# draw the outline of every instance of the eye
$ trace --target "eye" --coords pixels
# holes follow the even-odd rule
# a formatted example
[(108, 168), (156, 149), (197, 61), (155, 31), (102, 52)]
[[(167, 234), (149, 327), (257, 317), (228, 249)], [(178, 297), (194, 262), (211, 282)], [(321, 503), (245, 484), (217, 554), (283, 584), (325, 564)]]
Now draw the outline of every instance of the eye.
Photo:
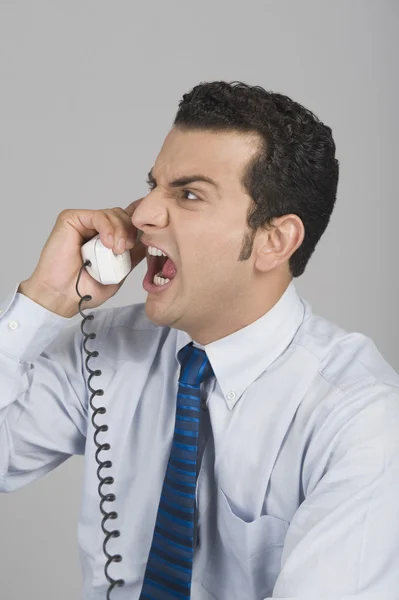
[[(190, 194), (195, 197), (193, 198), (186, 198), (184, 199), (196, 201), (201, 201), (201, 200), (197, 195), (190, 191), (186, 189), (178, 190), (178, 194), (183, 196), (183, 197), (188, 194)], [(156, 184), (152, 181), (148, 179), (147, 178), (146, 182), (149, 187), (149, 189), (150, 193), (152, 191), (156, 188)]]
[[(194, 200), (200, 201), (200, 199), (192, 192), (188, 190), (184, 189), (180, 191), (183, 196), (186, 194), (192, 194), (190, 195), (194, 196)], [(187, 200), (191, 200), (190, 198), (186, 198)]]

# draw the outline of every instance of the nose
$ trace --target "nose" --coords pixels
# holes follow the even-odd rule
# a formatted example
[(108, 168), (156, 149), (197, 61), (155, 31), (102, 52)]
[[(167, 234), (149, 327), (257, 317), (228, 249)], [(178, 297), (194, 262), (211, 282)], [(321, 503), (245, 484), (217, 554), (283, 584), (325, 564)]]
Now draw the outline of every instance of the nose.
[(142, 223), (139, 217), (141, 213), (140, 209), (138, 212), (138, 209), (140, 205), (144, 199), (144, 197), (143, 197), (131, 203), (125, 210), (130, 217), (131, 217), (131, 221), (134, 227), (138, 229), (141, 229), (141, 225)]
[(138, 200), (134, 203), (134, 209), (131, 217), (131, 221), (134, 227), (146, 233), (147, 228), (163, 228), (167, 225), (168, 221), (167, 211), (162, 209), (161, 205), (147, 202), (146, 201), (150, 195), (150, 194)]

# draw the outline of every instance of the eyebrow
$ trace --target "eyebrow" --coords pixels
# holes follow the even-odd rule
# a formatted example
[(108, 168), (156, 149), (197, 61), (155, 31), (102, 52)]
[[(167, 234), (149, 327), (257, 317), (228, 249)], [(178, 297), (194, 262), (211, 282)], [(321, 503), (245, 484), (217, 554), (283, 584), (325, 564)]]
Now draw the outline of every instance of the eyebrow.
[[(217, 189), (219, 188), (218, 184), (210, 178), (206, 176), (198, 174), (199, 175), (194, 175), (190, 176), (182, 177), (173, 181), (169, 183), (169, 186), (173, 188), (186, 186), (194, 182), (203, 182), (208, 183), (212, 185)], [(157, 183), (152, 173), (152, 168), (148, 174), (148, 179), (150, 182)]]

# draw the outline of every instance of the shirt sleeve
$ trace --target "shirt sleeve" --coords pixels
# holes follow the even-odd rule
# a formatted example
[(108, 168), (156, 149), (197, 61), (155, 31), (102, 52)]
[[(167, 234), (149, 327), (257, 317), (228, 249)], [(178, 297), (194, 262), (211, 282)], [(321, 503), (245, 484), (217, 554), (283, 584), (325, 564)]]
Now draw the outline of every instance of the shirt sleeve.
[(17, 291), (19, 283), (6, 300), (0, 304), (0, 492), (10, 492), (42, 476), (62, 463), (73, 454), (84, 454), (87, 412), (86, 383), (82, 368), (82, 347), (83, 337), (79, 323), (73, 325), (75, 317), (69, 319), (53, 313)]
[(272, 599), (300, 600), (398, 600), (399, 588), (399, 390), (392, 385), (370, 384), (369, 400), (359, 390), (348, 405), (343, 402), (332, 410), (310, 444), (303, 466), (305, 497), (291, 521), (284, 544), (281, 570), (273, 591)]

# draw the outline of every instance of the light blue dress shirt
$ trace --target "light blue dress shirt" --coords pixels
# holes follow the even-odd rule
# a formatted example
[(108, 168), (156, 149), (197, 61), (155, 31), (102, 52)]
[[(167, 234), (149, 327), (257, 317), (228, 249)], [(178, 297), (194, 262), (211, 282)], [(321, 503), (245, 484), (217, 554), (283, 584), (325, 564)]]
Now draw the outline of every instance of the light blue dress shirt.
[[(201, 389), (208, 424), (203, 457), (196, 490), (199, 509), (199, 545), (195, 553), (192, 580), (192, 600), (263, 600), (268, 598), (334, 600), (399, 600), (399, 378), (369, 338), (359, 333), (348, 333), (324, 318), (314, 315), (308, 301), (300, 298), (292, 281), (278, 303), (261, 318), (231, 335), (204, 346), (215, 374)], [(104, 575), (103, 541), (91, 413), (79, 316), (68, 320), (51, 312), (17, 292), (19, 282), (0, 308), (0, 492), (10, 492), (46, 474), (74, 454), (84, 454), (85, 470), (78, 536), (83, 577), (83, 600), (105, 600), (108, 584)], [(121, 531), (121, 537), (109, 540), (108, 551), (123, 555), (123, 561), (110, 567), (112, 577), (125, 579), (125, 587), (112, 591), (114, 600), (137, 600), (140, 593), (174, 428), (176, 398), (180, 368), (176, 354), (192, 339), (183, 331), (154, 325), (145, 315), (145, 303), (122, 307), (93, 309), (94, 319), (85, 323), (85, 329), (98, 335), (86, 345), (100, 354), (88, 362), (91, 369), (101, 369), (103, 375), (92, 378), (91, 387), (104, 389), (104, 395), (94, 397), (95, 406), (106, 405), (107, 415), (97, 417), (97, 423), (107, 423), (110, 431), (100, 434), (99, 439), (112, 445), (100, 458), (112, 460), (115, 483), (104, 490), (116, 493), (116, 501), (108, 506), (119, 518), (106, 524)]]

